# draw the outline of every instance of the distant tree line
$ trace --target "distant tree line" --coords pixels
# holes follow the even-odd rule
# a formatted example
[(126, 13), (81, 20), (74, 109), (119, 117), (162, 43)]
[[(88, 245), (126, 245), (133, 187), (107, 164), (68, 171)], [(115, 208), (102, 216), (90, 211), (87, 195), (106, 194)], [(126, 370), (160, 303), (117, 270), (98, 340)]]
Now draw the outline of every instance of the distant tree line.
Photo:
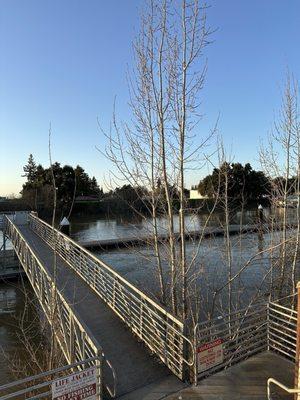
[[(103, 214), (116, 215), (130, 213), (133, 208), (139, 212), (146, 215), (149, 212), (147, 199), (150, 199), (151, 193), (146, 187), (133, 187), (129, 183), (104, 193), (102, 188), (99, 188), (97, 181), (95, 177), (90, 178), (81, 166), (77, 165), (74, 169), (71, 165), (62, 165), (56, 161), (52, 166), (57, 194), (57, 207), (60, 211), (60, 213), (66, 215), (72, 206), (73, 213), (88, 214)], [(32, 154), (30, 154), (27, 164), (23, 168), (24, 173), (22, 176), (27, 178), (21, 192), (23, 204), (33, 210), (37, 210), (42, 213), (50, 213), (53, 208), (54, 191), (51, 168), (45, 168), (40, 164), (36, 163)], [(158, 212), (163, 212), (166, 204), (165, 196), (166, 195), (160, 179), (158, 179), (155, 186), (155, 195), (159, 200), (157, 203)], [(180, 194), (175, 186), (169, 185), (169, 193), (175, 211), (179, 206), (179, 198)], [(189, 191), (185, 189), (185, 195), (188, 199)]]
[[(118, 215), (129, 212), (133, 208), (144, 214), (148, 214), (147, 199), (151, 197), (151, 191), (145, 187), (136, 187), (126, 184), (104, 193), (102, 188), (99, 188), (96, 178), (88, 175), (80, 165), (74, 167), (56, 162), (52, 165), (57, 193), (57, 207), (65, 214), (77, 198), (84, 197), (80, 203), (75, 201), (75, 213), (86, 213)], [(262, 201), (267, 202), (273, 190), (285, 184), (284, 178), (280, 177), (271, 179), (262, 172), (254, 170), (250, 164), (232, 163), (225, 162), (218, 168), (214, 168), (213, 171), (192, 188), (197, 190), (209, 199), (215, 198), (225, 190), (225, 179), (227, 179), (227, 191), (229, 200), (239, 203), (249, 204)], [(51, 174), (51, 169), (36, 163), (31, 153), (27, 163), (23, 168), (26, 179), (21, 193), (23, 202), (32, 209), (51, 211), (53, 205), (54, 191)], [(165, 195), (160, 179), (158, 179), (155, 186), (155, 197), (160, 200), (157, 203), (158, 213), (163, 212), (166, 204)], [(169, 191), (174, 211), (178, 211), (180, 194), (175, 186), (170, 186)], [(290, 178), (287, 185), (291, 194), (295, 193), (294, 179)], [(185, 188), (185, 198), (189, 198), (189, 191)], [(191, 201), (188, 206), (195, 207), (195, 201)], [(91, 198), (87, 201), (83, 200), (87, 196)], [(90, 200), (94, 197), (94, 204)]]
[(281, 200), (281, 194), (285, 187), (289, 196), (297, 193), (297, 177), (290, 177), (287, 182), (285, 178), (281, 176), (273, 178), (266, 176), (264, 172), (254, 170), (250, 164), (232, 163), (225, 162), (218, 168), (216, 168), (196, 185), (193, 188), (198, 190), (204, 197), (213, 198), (225, 191), (226, 179), (228, 187), (227, 193), (229, 200), (240, 202), (242, 201), (246, 204), (263, 201), (272, 203), (277, 200)]
[(27, 163), (23, 168), (26, 179), (21, 192), (22, 198), (32, 209), (43, 209), (47, 210), (53, 208), (54, 190), (57, 190), (57, 204), (58, 208), (65, 212), (71, 207), (72, 203), (77, 196), (97, 196), (99, 199), (103, 193), (103, 190), (99, 188), (97, 181), (95, 177), (90, 178), (81, 166), (77, 165), (74, 169), (71, 165), (62, 165), (56, 161), (52, 166), (55, 182), (55, 189), (53, 184), (51, 168), (45, 168), (40, 164), (37, 165), (31, 153)]
[(240, 163), (231, 163), (225, 162), (218, 168), (214, 168), (213, 172), (200, 181), (197, 188), (201, 194), (212, 198), (216, 197), (217, 193), (223, 194), (226, 182), (228, 186), (227, 193), (229, 199), (239, 201), (243, 200), (246, 204), (254, 201), (258, 201), (270, 194), (271, 186), (270, 179), (261, 171), (255, 171), (248, 162), (244, 166)]

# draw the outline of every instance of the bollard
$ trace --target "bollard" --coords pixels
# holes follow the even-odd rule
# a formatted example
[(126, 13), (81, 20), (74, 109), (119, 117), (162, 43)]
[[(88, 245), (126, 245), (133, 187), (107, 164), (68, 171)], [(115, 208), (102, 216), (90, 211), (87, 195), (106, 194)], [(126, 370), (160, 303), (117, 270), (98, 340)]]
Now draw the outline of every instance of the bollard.
[(263, 212), (263, 208), (261, 204), (259, 204), (258, 209), (258, 220), (261, 224), (263, 221), (264, 217)]
[(66, 217), (64, 217), (60, 223), (60, 231), (65, 234), (65, 235), (70, 236), (70, 223)]

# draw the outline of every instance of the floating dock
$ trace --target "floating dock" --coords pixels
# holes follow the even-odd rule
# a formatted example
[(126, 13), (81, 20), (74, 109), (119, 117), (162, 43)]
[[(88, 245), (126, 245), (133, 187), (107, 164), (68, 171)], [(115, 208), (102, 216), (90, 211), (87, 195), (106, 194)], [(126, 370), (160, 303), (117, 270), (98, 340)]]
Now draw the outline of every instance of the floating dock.
[[(99, 250), (103, 251), (121, 248), (129, 248), (135, 246), (143, 246), (152, 245), (154, 241), (154, 236), (132, 236), (130, 237), (123, 237), (100, 240), (86, 240), (78, 242), (80, 245), (90, 250)], [(271, 229), (276, 230), (282, 230), (282, 225), (278, 224), (277, 225), (265, 224), (252, 224), (243, 226), (237, 225), (230, 225), (229, 230), (229, 235), (234, 235), (252, 233), (268, 233)], [(206, 238), (213, 237), (224, 236), (226, 232), (223, 228), (207, 227), (202, 230), (192, 231), (188, 231), (185, 235), (187, 240), (195, 240), (202, 237)], [(167, 241), (169, 237), (167, 234), (160, 234), (158, 238), (159, 242)], [(175, 240), (180, 242), (180, 234), (175, 232)], [(288, 225), (291, 230), (295, 226)]]

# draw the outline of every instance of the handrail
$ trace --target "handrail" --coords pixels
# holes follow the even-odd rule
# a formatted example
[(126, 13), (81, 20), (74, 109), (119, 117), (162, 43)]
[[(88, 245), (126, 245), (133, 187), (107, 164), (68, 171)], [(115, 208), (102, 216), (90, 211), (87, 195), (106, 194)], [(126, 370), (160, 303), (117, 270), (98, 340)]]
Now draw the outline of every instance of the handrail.
[(289, 388), (285, 385), (273, 378), (269, 378), (267, 381), (267, 392), (268, 400), (271, 400), (271, 387), (270, 389), (271, 384), (273, 384), (279, 387), (285, 391), (290, 394), (296, 394), (300, 393), (300, 388)]
[(74, 363), (70, 364), (47, 371), (34, 375), (14, 381), (0, 386), (0, 391), (2, 390), (6, 390), (14, 386), (19, 386), (32, 380), (35, 380), (39, 378), (42, 378), (48, 375), (52, 375), (58, 372), (61, 372), (69, 369), (74, 368), (80, 365), (95, 361), (100, 358), (96, 356)]
[[(218, 322), (223, 323), (226, 318), (230, 318), (231, 322), (233, 321), (232, 318), (232, 317), (242, 313), (247, 310), (253, 310), (254, 308), (253, 314), (254, 314), (260, 311), (256, 309), (258, 308), (256, 307), (262, 307), (262, 308), (266, 306), (267, 302), (260, 302), (262, 303), (253, 304), (253, 305), (249, 307), (245, 307), (237, 311), (233, 312), (229, 314), (225, 314), (223, 317), (222, 315), (199, 323), (199, 321), (196, 325), (198, 328), (202, 326), (206, 325), (209, 323), (213, 323)], [(238, 319), (242, 318), (240, 317), (236, 318)]]
[(106, 269), (119, 280), (123, 282), (127, 286), (135, 292), (143, 297), (156, 308), (161, 312), (166, 314), (170, 320), (183, 327), (183, 323), (179, 319), (175, 317), (171, 314), (165, 309), (140, 290), (119, 274), (111, 267), (95, 256), (93, 254), (78, 243), (55, 228), (54, 229), (51, 225), (32, 214), (30, 214), (28, 219), (35, 219), (39, 223), (41, 223), (47, 227), (54, 231), (66, 240), (70, 242), (81, 251), (87, 255), (88, 257), (93, 259), (96, 263), (101, 264), (102, 267)]
[[(39, 270), (50, 284), (51, 288), (53, 288), (53, 280), (35, 254), (30, 245), (29, 245), (20, 231), (7, 215), (6, 217), (7, 231), (10, 236), (11, 241), (15, 249), (17, 255), (24, 267), (26, 273), (38, 298), (42, 308), (50, 324), (52, 323), (47, 311), (46, 304), (44, 304), (39, 292), (41, 289), (36, 282), (32, 273), (34, 268), (34, 263), (38, 266)], [(110, 362), (106, 359), (101, 347), (96, 338), (91, 333), (89, 329), (83, 321), (81, 321), (76, 311), (72, 309), (57, 287), (55, 287), (56, 294), (60, 303), (67, 311), (70, 317), (79, 328), (80, 332), (85, 332), (84, 339), (87, 342), (82, 344), (84, 349), (88, 344), (95, 355), (94, 359), (104, 358), (104, 359), (112, 372), (113, 378), (113, 390), (107, 385), (105, 385), (111, 396), (114, 397), (116, 393), (116, 374)], [(55, 333), (59, 344), (67, 361), (71, 360), (73, 356), (71, 353), (71, 349), (66, 349), (65, 346), (57, 332)], [(31, 268), (30, 274), (27, 272), (29, 265), (25, 264), (33, 261)], [(43, 281), (43, 293), (45, 296), (45, 282)], [(26, 257), (26, 251), (29, 253), (32, 258)], [(25, 251), (20, 248), (22, 245), (25, 246)], [(63, 339), (68, 343), (68, 337)], [(103, 380), (101, 374), (101, 383), (103, 386)], [(59, 306), (56, 311), (60, 311)], [(81, 360), (78, 361), (80, 364)]]
[[(102, 357), (97, 356), (85, 359), (75, 363), (70, 364), (47, 371), (15, 381), (5, 384), (0, 386), (0, 400), (6, 400), (14, 398), (21, 395), (25, 395), (35, 390), (39, 390), (51, 385), (51, 383), (57, 378), (53, 378), (53, 375), (63, 372), (67, 371), (80, 366), (87, 365), (93, 362), (100, 361), (96, 365), (97, 370), (98, 368), (98, 373), (102, 374), (101, 373), (100, 369)], [(9, 389), (33, 382), (40, 379), (47, 378), (49, 375), (51, 378), (50, 380), (46, 380), (42, 382), (28, 387), (28, 386), (23, 389), (18, 389), (17, 391), (9, 393), (1, 397), (1, 392), (6, 391)], [(30, 397), (31, 400), (43, 397), (48, 396), (52, 393), (49, 391), (34, 395), (34, 397)], [(101, 388), (99, 386), (97, 391), (101, 392)]]
[[(56, 291), (58, 295), (58, 296), (62, 302), (66, 307), (73, 315), (75, 320), (76, 320), (77, 324), (81, 326), (82, 330), (88, 333), (88, 337), (90, 341), (94, 347), (94, 349), (98, 351), (100, 349), (102, 353), (102, 351), (101, 347), (96, 339), (92, 335), (88, 328), (83, 321), (80, 321), (76, 311), (72, 309), (71, 308), (60, 292), (58, 288), (56, 286)], [(25, 245), (29, 250), (35, 261), (39, 266), (41, 270), (49, 280), (50, 281), (52, 282), (52, 279), (42, 264), (33, 251), (30, 245), (29, 245), (20, 231), (7, 216), (7, 219), (13, 228), (18, 234), (20, 238), (21, 238)], [(41, 304), (46, 316), (49, 318), (49, 317), (42, 303)], [(33, 285), (33, 289), (37, 289), (34, 287)], [(19, 258), (19, 254), (17, 253), (17, 254)], [(92, 339), (89, 338), (92, 337)], [(29, 279), (30, 281), (30, 276)]]
[(276, 302), (272, 301), (270, 301), (269, 304), (275, 307), (281, 308), (282, 309), (288, 312), (289, 313), (293, 314), (297, 314), (297, 310), (294, 310), (287, 307), (281, 305)]
[[(194, 366), (195, 358), (192, 341), (183, 334), (184, 327), (181, 321), (120, 275), (109, 266), (73, 240), (37, 217), (31, 214), (29, 218), (30, 228), (38, 235), (64, 259), (68, 264), (110, 307), (127, 325), (179, 378), (183, 378), (183, 363), (189, 366)], [(184, 355), (184, 343), (191, 348), (188, 359)]]

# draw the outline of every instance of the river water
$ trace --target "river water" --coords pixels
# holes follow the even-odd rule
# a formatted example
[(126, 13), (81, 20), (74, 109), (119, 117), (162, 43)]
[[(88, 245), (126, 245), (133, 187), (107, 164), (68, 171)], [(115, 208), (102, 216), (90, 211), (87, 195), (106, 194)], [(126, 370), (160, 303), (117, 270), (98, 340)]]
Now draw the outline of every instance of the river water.
[[(37, 339), (37, 335), (39, 328), (37, 318), (36, 311), (31, 302), (35, 301), (33, 292), (28, 282), (20, 279), (19, 281), (0, 283), (0, 384), (5, 383), (25, 374), (29, 368), (25, 365), (29, 362), (26, 358), (26, 347), (23, 338), (23, 334), (27, 329), (27, 332), (34, 332), (33, 336)], [(23, 369), (25, 369), (23, 374)]]
[[(19, 320), (24, 310), (25, 298), (29, 293), (33, 296), (28, 283), (24, 282), (1, 282), (0, 287), (0, 354), (0, 385), (15, 378), (11, 371), (10, 362), (7, 358), (17, 360), (20, 355), (24, 354), (24, 347), (20, 338)], [(133, 251), (129, 249), (120, 249), (107, 252), (95, 252), (95, 255), (110, 265), (124, 277), (152, 296), (156, 295), (157, 284), (154, 265), (153, 253), (151, 249), (141, 247)], [(123, 238), (133, 236), (143, 236), (148, 234), (151, 227), (151, 220), (134, 220), (126, 218), (114, 219), (84, 218), (73, 219), (71, 227), (71, 236), (78, 241), (102, 239)], [(197, 265), (197, 274), (194, 281), (205, 291), (209, 288), (216, 287), (226, 280), (227, 266), (224, 253), (224, 237), (215, 237), (217, 238), (204, 240), (199, 250), (196, 243), (188, 243), (187, 248), (188, 257), (195, 255), (195, 265)], [(267, 246), (270, 241), (269, 235), (248, 234), (241, 237), (233, 236), (231, 240), (233, 269), (234, 272), (253, 255)], [(239, 284), (236, 288), (237, 291), (246, 286), (241, 292), (242, 297), (248, 298), (250, 293), (259, 289), (258, 284), (263, 278), (268, 262), (267, 257), (262, 254), (251, 264), (251, 268), (247, 268), (239, 279)], [(190, 215), (187, 219), (187, 227), (191, 230), (197, 230), (203, 226), (206, 216), (204, 214), (195, 216)], [(256, 211), (248, 211), (243, 217), (243, 224), (254, 223), (256, 219)], [(223, 218), (216, 213), (210, 221), (210, 226), (219, 226)], [(166, 222), (163, 218), (159, 221), (159, 230), (161, 234), (167, 230)], [(236, 214), (231, 222), (239, 223), (242, 215)], [(29, 314), (32, 313), (34, 319), (35, 309), (29, 303)], [(175, 217), (175, 227), (178, 227), (178, 217)], [(271, 214), (266, 209), (266, 215)], [(165, 265), (165, 273), (167, 276), (167, 270)]]
[[(101, 219), (86, 217), (81, 218), (77, 218), (72, 222), (71, 229), (71, 234), (74, 239), (79, 241), (98, 240), (103, 240), (119, 238), (138, 237), (149, 235), (153, 233), (152, 222), (149, 218), (140, 218), (124, 217), (117, 219)], [(191, 231), (195, 231), (201, 229), (205, 223), (206, 219), (208, 218), (208, 214), (202, 213), (200, 214), (193, 214), (187, 215), (185, 219), (186, 223), (186, 228)], [(257, 220), (257, 212), (255, 210), (245, 212), (242, 218), (243, 224), (254, 224)], [(221, 214), (215, 213), (210, 217), (208, 226), (213, 227), (218, 227), (225, 221)], [(157, 220), (159, 234), (164, 234), (168, 232), (167, 220), (162, 217)], [(231, 224), (239, 224), (241, 220), (241, 213), (237, 212), (231, 219)], [(179, 231), (179, 215), (174, 215), (174, 227), (175, 231)], [(265, 210), (266, 218), (270, 214), (269, 210)]]

